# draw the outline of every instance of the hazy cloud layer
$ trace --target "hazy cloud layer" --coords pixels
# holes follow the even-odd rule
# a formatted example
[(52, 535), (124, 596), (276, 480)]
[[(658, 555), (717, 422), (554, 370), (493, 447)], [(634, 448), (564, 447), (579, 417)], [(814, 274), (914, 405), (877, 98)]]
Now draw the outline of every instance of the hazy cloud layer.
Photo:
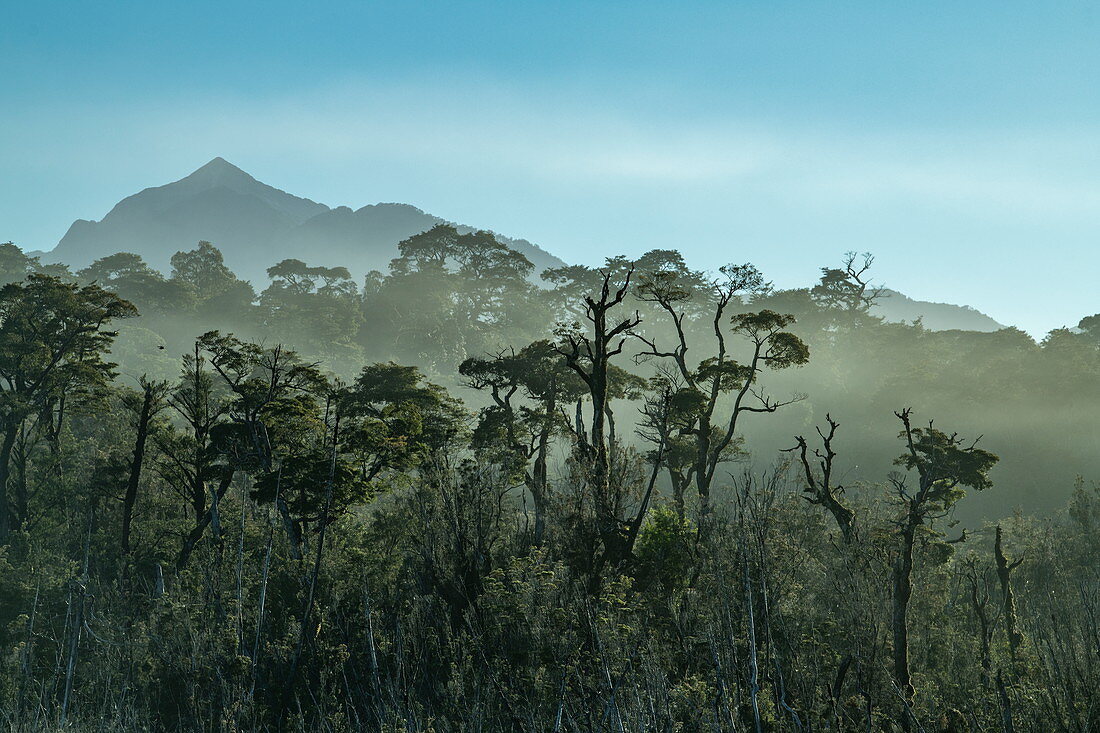
[[(114, 201), (141, 188), (174, 180), (219, 154), (267, 183), (334, 205), (358, 206), (380, 200), (410, 202), (444, 217), (488, 225), (506, 234), (527, 237), (566, 259), (594, 263), (607, 254), (676, 246), (701, 267), (753, 259), (783, 285), (803, 284), (848, 248), (877, 252), (881, 276), (893, 287), (924, 299), (965, 302), (1038, 334), (1100, 309), (1089, 301), (1083, 268), (1068, 266), (1091, 249), (1100, 219), (1097, 136), (1084, 132), (951, 128), (935, 131), (803, 121), (778, 123), (609, 104), (563, 89), (489, 85), (469, 79), (407, 80), (387, 85), (347, 82), (263, 97), (167, 94), (140, 102), (48, 103), (15, 122), (1, 145), (4, 157), (39, 186), (55, 187), (46, 205), (26, 206), (27, 188), (11, 178), (2, 183), (6, 236), (30, 247), (51, 247), (73, 217), (100, 218)], [(1038, 279), (1067, 279), (1046, 304), (1027, 300)]]

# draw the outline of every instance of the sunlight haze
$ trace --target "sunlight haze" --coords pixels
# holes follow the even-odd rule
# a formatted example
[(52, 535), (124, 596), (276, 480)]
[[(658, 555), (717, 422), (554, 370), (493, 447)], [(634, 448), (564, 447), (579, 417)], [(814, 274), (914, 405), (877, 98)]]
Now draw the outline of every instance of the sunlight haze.
[(194, 3), (173, 8), (142, 3), (9, 5), (0, 24), (0, 90), (8, 111), (0, 127), (0, 237), (29, 250), (51, 250), (75, 218), (98, 220), (124, 196), (181, 178), (218, 155), (273, 186), (333, 206), (397, 201), (535, 243), (567, 261), (594, 265), (610, 254), (676, 247), (700, 268), (752, 260), (779, 286), (796, 286), (847, 249), (875, 252), (880, 280), (913, 298), (969, 305), (1037, 337), (1092, 313), (1100, 203), (1100, 144), (1095, 89), (1100, 57), (1097, 8), (1087, 3), (932, 3), (910, 8), (876, 3), (695, 3), (675, 5), (558, 2), (533, 6), (505, 3), (345, 3), (311, 11), (288, 3)]

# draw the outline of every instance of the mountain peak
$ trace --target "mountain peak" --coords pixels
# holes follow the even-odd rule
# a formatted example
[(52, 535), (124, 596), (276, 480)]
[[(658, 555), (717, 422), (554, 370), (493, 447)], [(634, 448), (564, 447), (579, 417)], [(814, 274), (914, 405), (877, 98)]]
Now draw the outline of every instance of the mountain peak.
[[(145, 189), (120, 201), (99, 221), (76, 221), (54, 250), (43, 256), (45, 262), (63, 262), (76, 269), (121, 250), (139, 254), (152, 266), (168, 273), (172, 253), (192, 249), (199, 240), (212, 241), (223, 253), (225, 263), (241, 276), (259, 284), (266, 280), (266, 268), (284, 258), (306, 258), (311, 264), (347, 266), (358, 278), (373, 269), (383, 269), (398, 252), (398, 243), (443, 221), (409, 204), (380, 203), (353, 211), (346, 206), (335, 209), (269, 186), (218, 155), (179, 181)], [(526, 241), (501, 239), (530, 258), (539, 270), (564, 264)]]
[(201, 181), (212, 184), (220, 183), (232, 180), (245, 181), (256, 181), (252, 176), (218, 155), (182, 180)]

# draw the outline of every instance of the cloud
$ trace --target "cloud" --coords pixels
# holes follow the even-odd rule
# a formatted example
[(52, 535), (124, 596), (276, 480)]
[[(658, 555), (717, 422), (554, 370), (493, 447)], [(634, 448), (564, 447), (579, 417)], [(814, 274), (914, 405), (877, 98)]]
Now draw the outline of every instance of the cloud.
[(161, 122), (174, 136), (192, 134), (197, 147), (215, 139), (262, 154), (277, 149), (320, 161), (388, 161), (440, 170), (489, 170), (504, 175), (582, 186), (587, 184), (666, 189), (679, 187), (752, 186), (806, 198), (807, 203), (834, 206), (870, 206), (902, 201), (917, 206), (969, 207), (976, 217), (1015, 215), (1096, 218), (1100, 196), (1096, 175), (1100, 160), (1086, 152), (1099, 149), (1100, 136), (1075, 134), (1069, 141), (1063, 131), (1025, 132), (957, 129), (923, 132), (847, 129), (830, 131), (797, 124), (767, 125), (749, 120), (696, 120), (686, 113), (633, 114), (585, 104), (561, 105), (530, 92), (477, 88), (460, 91), (430, 86), (422, 88), (390, 87), (332, 90), (312, 98), (226, 105), (213, 125), (208, 114), (201, 125), (184, 113)]
[(788, 121), (780, 124), (738, 119), (696, 119), (690, 110), (618, 110), (593, 100), (473, 83), (446, 84), (421, 80), (410, 84), (340, 84), (301, 93), (255, 98), (211, 96), (201, 99), (168, 96), (139, 103), (57, 112), (53, 146), (32, 144), (44, 132), (38, 121), (51, 115), (27, 114), (21, 149), (50, 150), (70, 163), (75, 149), (84, 148), (83, 156), (110, 158), (120, 149), (148, 148), (173, 157), (195, 156), (192, 151), (218, 151), (261, 158), (287, 157), (320, 166), (383, 163), (437, 170), (490, 170), (504, 176), (526, 177), (559, 183), (667, 187), (751, 186), (781, 190), (820, 205), (875, 205), (893, 200), (974, 207), (1044, 215), (1073, 216), (1094, 214), (1100, 197), (1096, 176), (1099, 135), (1023, 133), (963, 129), (923, 132), (825, 127)]
[[(158, 98), (31, 109), (11, 120), (0, 153), (13, 170), (37, 170), (39, 182), (58, 181), (50, 196), (69, 189), (81, 205), (60, 199), (49, 212), (30, 201), (47, 188), (10, 185), (0, 190), (10, 207), (5, 219), (56, 217), (62, 230), (74, 216), (97, 218), (122, 196), (185, 174), (216, 154), (227, 157), (267, 182), (333, 204), (361, 205), (374, 200), (406, 200), (448, 217), (531, 238), (565, 257), (597, 259), (605, 253), (674, 245), (703, 267), (720, 265), (735, 242), (740, 256), (801, 277), (844, 249), (874, 249), (890, 282), (916, 297), (970, 303), (1035, 332), (1080, 317), (1083, 295), (1051, 295), (1050, 315), (1003, 295), (1033, 287), (1034, 264), (1013, 269), (1011, 257), (1041, 245), (1053, 261), (1075, 256), (1100, 222), (1100, 133), (1078, 129), (904, 129), (799, 119), (755, 120), (661, 106), (661, 99), (628, 105), (556, 89), (495, 86), (478, 80), (417, 80), (386, 84), (346, 83), (271, 96), (194, 95), (166, 92)], [(933, 263), (947, 256), (960, 265), (947, 275)], [(977, 269), (990, 268), (983, 247), (1001, 255), (994, 271)], [(1067, 282), (1065, 290), (1085, 291), (1085, 283)], [(975, 251), (963, 262), (962, 240)]]

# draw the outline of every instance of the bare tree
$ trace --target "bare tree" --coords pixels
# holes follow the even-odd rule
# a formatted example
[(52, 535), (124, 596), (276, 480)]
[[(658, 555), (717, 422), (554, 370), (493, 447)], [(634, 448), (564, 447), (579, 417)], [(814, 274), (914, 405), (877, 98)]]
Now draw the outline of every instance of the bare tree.
[(598, 568), (608, 561), (615, 563), (626, 557), (626, 540), (629, 524), (621, 519), (622, 495), (612, 487), (609, 443), (607, 429), (609, 409), (611, 359), (622, 353), (626, 337), (641, 321), (638, 312), (617, 319), (613, 311), (623, 303), (629, 291), (633, 270), (630, 266), (619, 284), (612, 285), (612, 271), (603, 272), (598, 292), (583, 296), (584, 312), (589, 328), (584, 332), (579, 327), (559, 329), (561, 340), (558, 347), (568, 366), (587, 387), (591, 399), (592, 421), (589, 436), (584, 436), (578, 402), (577, 421), (577, 451), (584, 464), (585, 480), (594, 503), (597, 532), (604, 547), (603, 555), (594, 565)]
[(587, 386), (592, 402), (592, 420), (589, 447), (592, 452), (593, 474), (596, 484), (606, 489), (609, 479), (609, 462), (606, 432), (609, 385), (608, 375), (611, 359), (622, 353), (627, 334), (641, 322), (637, 312), (617, 320), (609, 314), (626, 299), (634, 270), (630, 267), (618, 287), (612, 287), (612, 272), (604, 272), (598, 293), (583, 296), (585, 318), (590, 324), (591, 335), (578, 329), (562, 329), (559, 351), (565, 358), (566, 363)]
[(826, 307), (842, 309), (850, 314), (866, 313), (885, 292), (885, 286), (872, 284), (866, 275), (874, 263), (874, 256), (870, 253), (859, 254), (853, 251), (845, 252), (841, 268), (821, 268), (822, 275), (818, 284), (811, 289), (811, 296), (818, 302)]
[(806, 481), (806, 485), (803, 490), (806, 499), (812, 504), (821, 506), (828, 510), (836, 522), (846, 543), (852, 541), (854, 514), (838, 497), (844, 490), (843, 486), (833, 484), (833, 464), (837, 454), (832, 450), (832, 443), (839, 425), (827, 412), (826, 418), (829, 428), (827, 434), (819, 427), (815, 428), (822, 442), (822, 449), (814, 448), (811, 453), (818, 461), (819, 475), (815, 475), (810, 458), (811, 452), (803, 435), (795, 436), (796, 446), (786, 450), (790, 452), (797, 451)]
[(1004, 551), (1002, 527), (998, 524), (995, 529), (995, 558), (998, 578), (1002, 593), (1002, 610), (1005, 620), (1005, 626), (1011, 654), (1014, 662), (1023, 637), (1019, 629), (1016, 605), (1011, 580), (1011, 574), (1023, 561), (1023, 557), (1010, 561)]

